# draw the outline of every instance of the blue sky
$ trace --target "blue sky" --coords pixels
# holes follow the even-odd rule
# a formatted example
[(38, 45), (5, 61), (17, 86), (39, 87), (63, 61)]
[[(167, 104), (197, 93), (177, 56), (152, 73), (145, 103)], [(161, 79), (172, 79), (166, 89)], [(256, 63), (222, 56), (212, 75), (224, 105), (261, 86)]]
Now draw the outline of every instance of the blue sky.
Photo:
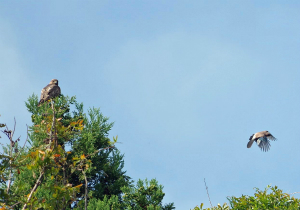
[[(190, 209), (203, 202), (207, 208), (209, 204), (203, 180), (205, 177), (213, 206), (227, 201), (226, 196), (254, 195), (254, 186), (263, 189), (269, 184), (278, 186), (286, 193), (300, 192), (299, 169), (300, 79), (300, 5), (299, 1), (183, 1), (129, 1), (0, 1), (0, 98), (0, 121), (12, 126), (14, 116), (17, 121), (17, 131), (24, 141), (26, 134), (26, 124), (30, 124), (30, 115), (23, 104), (32, 93), (40, 95), (40, 90), (54, 78), (58, 78), (63, 94), (71, 96), (76, 95), (79, 102), (83, 102), (86, 108), (97, 107), (116, 124), (109, 135), (120, 137), (118, 147), (125, 156), (125, 170), (134, 179), (156, 178), (163, 186), (166, 194), (164, 202), (174, 202), (177, 209)], [(250, 149), (245, 148), (251, 134), (267, 129), (278, 139), (266, 154), (255, 145)]]

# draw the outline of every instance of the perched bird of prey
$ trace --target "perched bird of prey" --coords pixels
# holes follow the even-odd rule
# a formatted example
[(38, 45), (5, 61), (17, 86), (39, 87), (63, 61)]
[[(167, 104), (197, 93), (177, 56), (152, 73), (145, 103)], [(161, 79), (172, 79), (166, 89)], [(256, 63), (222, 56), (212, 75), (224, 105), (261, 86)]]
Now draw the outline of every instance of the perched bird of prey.
[(254, 141), (255, 141), (262, 151), (267, 151), (269, 150), (271, 145), (270, 144), (270, 140), (276, 141), (275, 140), (277, 139), (268, 131), (261, 131), (256, 133), (251, 136), (250, 135), (249, 141), (247, 145), (247, 148), (250, 148), (252, 145)]
[(41, 90), (41, 95), (40, 100), (38, 105), (40, 105), (48, 100), (49, 100), (58, 96), (61, 94), (61, 90), (59, 86), (58, 85), (58, 80), (56, 79), (52, 79), (48, 85)]

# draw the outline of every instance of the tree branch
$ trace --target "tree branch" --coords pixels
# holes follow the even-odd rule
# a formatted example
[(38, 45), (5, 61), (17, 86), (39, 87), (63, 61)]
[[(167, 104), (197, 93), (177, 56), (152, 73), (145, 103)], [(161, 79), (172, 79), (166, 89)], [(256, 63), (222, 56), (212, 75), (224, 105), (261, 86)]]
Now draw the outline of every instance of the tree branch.
[(24, 204), (23, 208), (21, 209), (24, 210), (27, 208), (27, 203), (28, 203), (30, 200), (33, 194), (36, 190), (37, 188), (41, 183), (42, 176), (44, 175), (44, 168), (43, 168), (40, 173), (40, 175), (31, 191), (28, 197), (27, 201), (28, 202)]
[(56, 136), (55, 125), (55, 114), (54, 103), (52, 99), (51, 100), (51, 106), (53, 113), (52, 123), (50, 133), (50, 142), (52, 142), (53, 130), (54, 128), (54, 140)]
[[(7, 130), (4, 131), (8, 137), (10, 141), (10, 150), (8, 156), (10, 156), (12, 158), (12, 151), (15, 144), (15, 141), (13, 141), (13, 136), (15, 131), (16, 125), (16, 121), (14, 117), (14, 127), (13, 131), (7, 129), (9, 128), (6, 125)], [(9, 192), (12, 180), (12, 160), (11, 158), (9, 161), (9, 166), (10, 170), (9, 171), (9, 175), (7, 189), (7, 194), (9, 194)]]
[(103, 150), (110, 149), (111, 148), (115, 148), (115, 146), (109, 146), (111, 147), (102, 148), (98, 150), (97, 150), (94, 152), (86, 156), (87, 157), (91, 156)]
[(88, 189), (88, 183), (86, 175), (84, 171), (85, 170), (82, 170), (83, 176), (84, 174), (85, 182), (85, 210), (87, 210), (87, 203)]
[(16, 159), (20, 154), (22, 149), (23, 150), (24, 149), (26, 144), (28, 140), (28, 125), (26, 125), (27, 127), (27, 136), (25, 142), (23, 146), (18, 153), (15, 158)]
[(17, 205), (21, 203), (22, 202), (18, 202), (9, 207), (12, 208)]
[(206, 184), (205, 178), (204, 177), (204, 181), (206, 188), (207, 194), (209, 199), (210, 205), (211, 203), (211, 208), (213, 208), (210, 198), (207, 185)]

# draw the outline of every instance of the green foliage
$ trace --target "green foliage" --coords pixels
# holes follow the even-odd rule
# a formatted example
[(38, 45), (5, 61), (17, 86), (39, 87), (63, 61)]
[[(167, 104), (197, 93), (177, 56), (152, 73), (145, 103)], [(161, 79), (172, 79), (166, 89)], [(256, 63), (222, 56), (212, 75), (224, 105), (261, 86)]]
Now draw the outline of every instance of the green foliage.
[(81, 185), (72, 185), (69, 178), (71, 169), (75, 167), (69, 153), (65, 151), (65, 145), (72, 140), (77, 138), (83, 128), (83, 123), (82, 116), (74, 115), (70, 118), (69, 109), (70, 105), (76, 102), (74, 97), (70, 98), (62, 96), (38, 106), (37, 96), (32, 95), (26, 104), (27, 108), (32, 114), (33, 125), (29, 129), (29, 142), (32, 146), (23, 149), (21, 154), (14, 160), (18, 165), (18, 170), (14, 171), (13, 184), (9, 193), (10, 197), (14, 198), (15, 202), (9, 202), (10, 206), (18, 201), (20, 204), (14, 208), (26, 207), (48, 209), (66, 209), (76, 197)]
[(155, 178), (149, 181), (146, 178), (144, 181), (139, 179), (136, 186), (126, 187), (122, 187), (123, 195), (123, 200), (124, 204), (128, 210), (144, 210), (142, 209), (149, 210), (168, 210), (175, 209), (174, 205), (173, 203), (169, 204), (163, 206), (162, 203), (163, 198), (165, 195), (165, 193), (163, 193), (163, 187), (162, 185), (158, 185), (158, 183)]
[[(117, 136), (111, 140), (107, 137), (113, 125), (108, 118), (103, 116), (99, 109), (95, 108), (89, 109), (86, 115), (83, 111), (83, 104), (77, 103), (76, 98), (61, 95), (38, 106), (38, 99), (37, 95), (31, 95), (25, 105), (31, 114), (32, 124), (28, 131), (28, 146), (21, 148), (18, 144), (19, 139), (13, 141), (6, 132), (11, 144), (3, 147), (4, 154), (0, 154), (0, 209), (37, 209), (41, 210), (94, 209), (104, 210), (115, 209), (125, 209), (169, 210), (174, 209), (173, 203), (162, 205), (162, 200), (164, 196), (162, 185), (158, 185), (156, 180), (138, 180), (137, 186), (133, 186), (131, 179), (124, 170), (124, 157), (115, 146), (117, 142)], [(0, 124), (1, 128), (5, 124)]]
[(94, 198), (89, 201), (88, 210), (117, 210), (122, 209), (121, 203), (119, 201), (118, 196), (114, 195), (109, 198), (106, 195), (103, 200), (98, 200), (95, 198)]
[[(243, 195), (240, 197), (235, 197), (233, 196), (228, 198), (230, 204), (230, 208), (225, 202), (222, 207), (219, 203), (217, 207), (203, 209), (203, 202), (200, 207), (196, 206), (193, 210), (230, 210), (228, 209), (237, 210), (255, 210), (270, 209), (274, 209), (283, 210), (281, 209), (290, 210), (300, 210), (300, 200), (290, 196), (290, 194), (284, 193), (276, 186), (275, 187), (267, 186), (267, 188), (262, 191), (255, 187), (256, 193), (252, 196)], [(268, 192), (271, 188), (271, 192), (269, 194)]]
[[(228, 199), (230, 203), (232, 209), (236, 209), (243, 210), (252, 209), (256, 210), (261, 209), (289, 209), (293, 210), (296, 209), (300, 209), (300, 200), (290, 196), (289, 194), (281, 192), (283, 191), (277, 188), (277, 186), (273, 187), (267, 186), (267, 188), (266, 189), (262, 191), (255, 187), (256, 191), (256, 192), (253, 196), (249, 196), (243, 195), (240, 197), (231, 197)], [(268, 191), (270, 188), (272, 192), (268, 193)]]
[(146, 180), (138, 180), (136, 186), (126, 186), (122, 187), (123, 195), (123, 201), (119, 201), (118, 197), (114, 195), (109, 198), (106, 195), (103, 200), (94, 198), (89, 201), (88, 210), (114, 210), (112, 209), (121, 210), (171, 210), (175, 208), (173, 203), (162, 205), (162, 200), (165, 194), (163, 192), (163, 186), (158, 184), (158, 183), (154, 178), (150, 181)]
[[(108, 133), (114, 123), (108, 123), (108, 118), (103, 116), (99, 109), (94, 108), (89, 110), (87, 115), (83, 113), (83, 104), (77, 103), (75, 97), (66, 97), (62, 95), (38, 106), (38, 96), (32, 95), (26, 103), (26, 107), (32, 114), (32, 119), (33, 125), (29, 127), (29, 147), (21, 148), (20, 152), (12, 158), (9, 156), (1, 155), (0, 169), (2, 170), (1, 176), (7, 180), (7, 175), (11, 170), (12, 174), (12, 184), (8, 196), (5, 196), (6, 182), (1, 179), (0, 185), (1, 199), (0, 207), (8, 206), (16, 204), (15, 209), (27, 208), (34, 209), (68, 209), (75, 208), (78, 204), (86, 199), (88, 201), (90, 197), (108, 199), (112, 196), (118, 200), (121, 196), (121, 187), (126, 186), (130, 186), (130, 177), (125, 175), (123, 157), (120, 153), (114, 146), (116, 142), (117, 138), (112, 141), (108, 138)], [(11, 148), (4, 148), (4, 151), (9, 152)], [(8, 162), (13, 160), (13, 164)]]
[[(86, 172), (89, 181), (88, 188), (91, 196), (97, 199), (103, 200), (105, 195), (109, 198), (111, 195), (117, 195), (121, 201), (121, 187), (126, 186), (130, 186), (131, 180), (129, 176), (125, 175), (126, 171), (123, 171), (124, 163), (123, 159), (124, 157), (116, 148), (112, 148), (112, 146), (115, 141), (115, 137), (112, 143), (108, 137), (108, 134), (114, 123), (108, 123), (108, 118), (103, 116), (99, 109), (93, 108), (88, 110), (87, 116), (84, 116), (84, 127), (77, 141), (72, 142), (73, 153), (77, 155), (91, 154), (88, 158), (92, 163), (90, 168)], [(72, 183), (77, 184), (81, 183), (84, 178), (80, 172), (76, 171), (71, 175)], [(82, 187), (78, 197), (84, 198), (84, 190)], [(100, 149), (109, 147), (111, 148), (104, 150)]]
[(216, 207), (208, 208), (203, 209), (203, 205), (205, 204), (201, 203), (200, 207), (198, 206), (197, 206), (192, 210), (228, 210), (231, 208), (226, 204), (228, 203), (225, 203), (221, 206), (219, 203)]

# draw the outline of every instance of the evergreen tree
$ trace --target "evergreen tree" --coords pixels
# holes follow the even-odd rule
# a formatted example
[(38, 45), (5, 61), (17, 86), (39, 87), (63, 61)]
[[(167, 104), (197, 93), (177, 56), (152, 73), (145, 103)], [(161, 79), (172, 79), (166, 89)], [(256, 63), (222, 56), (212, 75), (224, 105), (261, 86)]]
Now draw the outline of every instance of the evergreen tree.
[[(75, 97), (60, 96), (38, 105), (38, 99), (37, 95), (32, 95), (25, 104), (31, 115), (33, 125), (29, 127), (26, 146), (20, 147), (18, 143), (19, 139), (13, 140), (13, 132), (7, 128), (3, 131), (7, 136), (10, 142), (7, 146), (3, 146), (4, 154), (0, 154), (0, 209), (9, 209), (21, 210), (30, 209), (49, 210), (86, 209), (104, 209), (137, 210), (141, 209), (154, 210), (169, 210), (174, 209), (173, 203), (162, 205), (162, 200), (164, 196), (162, 185), (158, 185), (156, 180), (138, 180), (137, 187), (133, 185), (131, 179), (123, 169), (124, 165), (123, 156), (116, 147), (117, 136), (111, 140), (107, 137), (113, 125), (97, 108), (92, 108), (85, 114), (83, 110), (83, 104), (76, 101)], [(0, 124), (1, 128), (5, 124)]]
[(97, 199), (99, 200), (93, 198), (89, 204), (88, 207), (89, 210), (114, 210), (112, 209), (121, 210), (170, 210), (175, 209), (173, 202), (168, 204), (162, 205), (162, 201), (165, 194), (163, 191), (163, 186), (159, 185), (155, 178), (149, 181), (146, 179), (144, 180), (138, 180), (135, 186), (126, 186), (122, 187), (123, 195), (123, 202), (120, 202), (116, 196), (112, 196), (109, 198), (105, 196), (103, 200)]
[(122, 187), (123, 194), (124, 206), (129, 210), (170, 210), (175, 209), (174, 204), (172, 203), (167, 204), (163, 205), (162, 201), (165, 195), (163, 191), (163, 186), (158, 184), (157, 180), (153, 179), (149, 181), (147, 179), (143, 180), (139, 179), (137, 182), (136, 186), (127, 187), (127, 186)]
[[(9, 195), (12, 200), (6, 200), (6, 205), (15, 205), (14, 209), (24, 209), (28, 208), (41, 209), (70, 209), (79, 206), (87, 206), (88, 199), (92, 197), (104, 199), (105, 195), (109, 197), (113, 195), (117, 196), (121, 199), (121, 186), (130, 186), (130, 177), (125, 175), (123, 157), (120, 153), (114, 146), (116, 139), (112, 142), (108, 137), (108, 133), (114, 124), (108, 122), (108, 118), (103, 116), (99, 109), (94, 108), (89, 110), (87, 115), (83, 113), (83, 104), (77, 103), (75, 97), (64, 97), (63, 95), (39, 106), (37, 96), (32, 95), (26, 103), (27, 110), (32, 113), (32, 120), (33, 124), (30, 128), (29, 133), (29, 142), (30, 146), (23, 148), (14, 161), (19, 165), (13, 172), (13, 180)], [(3, 189), (8, 186), (2, 186)]]
[[(129, 176), (125, 175), (126, 171), (123, 171), (124, 163), (123, 159), (124, 155), (121, 155), (119, 151), (114, 147), (106, 150), (101, 150), (101, 148), (106, 148), (111, 147), (111, 140), (107, 137), (110, 129), (112, 128), (113, 124), (108, 122), (108, 118), (103, 116), (99, 109), (93, 108), (88, 110), (88, 116), (85, 116), (84, 121), (85, 126), (78, 140), (72, 143), (74, 154), (94, 154), (89, 157), (92, 164), (86, 175), (88, 178), (88, 190), (91, 196), (97, 199), (104, 199), (104, 195), (108, 198), (113, 195), (117, 195), (121, 202), (121, 187), (126, 186), (130, 186), (131, 180)], [(72, 175), (72, 183), (77, 184), (81, 182), (79, 170)], [(83, 198), (84, 194), (83, 187), (78, 196)], [(98, 153), (94, 153), (94, 151), (99, 151)]]

